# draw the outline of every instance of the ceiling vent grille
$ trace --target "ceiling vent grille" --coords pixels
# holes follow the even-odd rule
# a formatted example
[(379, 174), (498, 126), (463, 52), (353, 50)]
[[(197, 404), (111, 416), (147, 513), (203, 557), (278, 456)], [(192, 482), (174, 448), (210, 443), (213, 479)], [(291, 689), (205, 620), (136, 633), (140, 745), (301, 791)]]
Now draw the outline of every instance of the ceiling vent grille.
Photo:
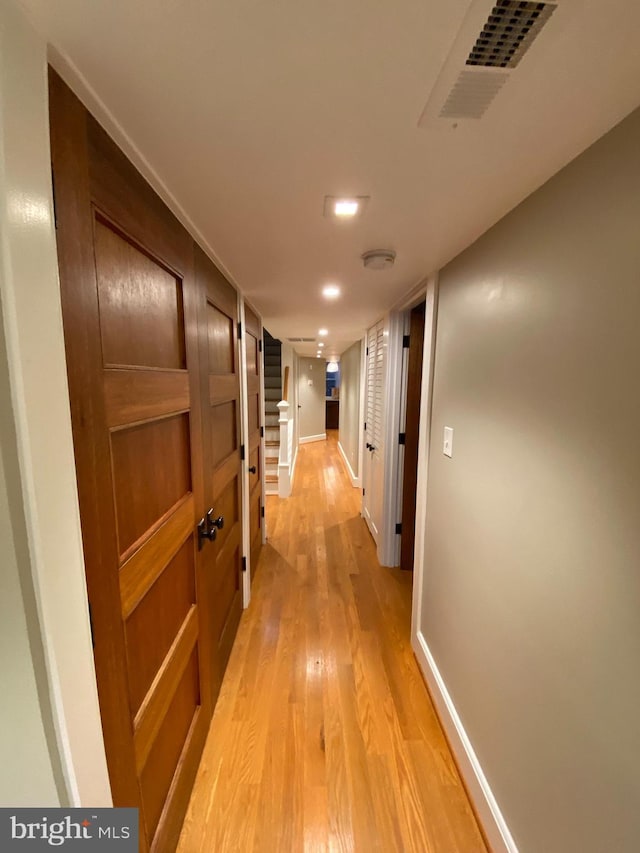
[(508, 79), (508, 74), (492, 72), (473, 71), (464, 71), (460, 74), (439, 114), (443, 118), (481, 118), (484, 113), (494, 98)]
[(528, 50), (537, 36), (556, 8), (555, 4), (534, 2), (520, 2), (520, 0), (498, 0), (491, 12), (466, 61), (466, 65), (496, 68), (515, 68)]
[(291, 343), (313, 343), (316, 339), (313, 337), (290, 337), (286, 340)]
[[(501, 100), (506, 84), (515, 85), (512, 75), (520, 75), (522, 70), (521, 61), (556, 10), (560, 7), (560, 13), (552, 19), (559, 24), (563, 20), (567, 23), (572, 3), (568, 0), (547, 0), (543, 3), (520, 0), (471, 0), (467, 13), (418, 121), (418, 126), (433, 129), (446, 127), (452, 123), (456, 128), (458, 120), (471, 120), (467, 127), (484, 116), (493, 104)], [(534, 51), (523, 65), (533, 64)], [(522, 86), (527, 87), (526, 75), (522, 75)], [(548, 45), (552, 45), (550, 27)], [(542, 49), (544, 40), (536, 45)]]

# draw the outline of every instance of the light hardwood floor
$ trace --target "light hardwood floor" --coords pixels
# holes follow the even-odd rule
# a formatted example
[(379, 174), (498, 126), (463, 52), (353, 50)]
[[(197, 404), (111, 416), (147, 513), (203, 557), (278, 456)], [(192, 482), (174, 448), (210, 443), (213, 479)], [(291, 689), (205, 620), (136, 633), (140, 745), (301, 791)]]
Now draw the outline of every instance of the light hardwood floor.
[(380, 568), (370, 534), (359, 514), (360, 495), (348, 481), (333, 433), (327, 441), (300, 446), (293, 495), (287, 500), (267, 499), (268, 542), (262, 552), (249, 609), (244, 613), (221, 692), (180, 841), (179, 853), (246, 851), (265, 853), (305, 853), (312, 851), (417, 851), (421, 853), (485, 853), (485, 846), (410, 647), (411, 576), (397, 569)]

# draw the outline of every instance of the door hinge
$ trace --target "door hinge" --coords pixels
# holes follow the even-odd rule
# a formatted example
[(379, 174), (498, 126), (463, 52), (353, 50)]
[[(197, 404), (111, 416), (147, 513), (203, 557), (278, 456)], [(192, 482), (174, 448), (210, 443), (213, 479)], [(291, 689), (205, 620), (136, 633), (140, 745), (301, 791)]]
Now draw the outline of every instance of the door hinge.
[(401, 445), (405, 445), (406, 441), (406, 434), (405, 432), (401, 432), (400, 434), (399, 432), (399, 444)]
[(88, 600), (88, 610), (90, 630), (91, 637), (92, 647), (95, 648), (95, 641), (93, 621), (92, 616), (92, 611), (91, 604)]
[(402, 523), (396, 523), (395, 528), (395, 533), (399, 535), (402, 533)]
[(365, 487), (364, 489), (363, 487), (362, 492), (363, 498), (365, 495)]
[(260, 434), (261, 438), (264, 438), (264, 428), (262, 425), (260, 428)]
[(237, 327), (238, 339), (242, 339), (242, 323), (239, 321), (237, 325)]
[(265, 507), (263, 506), (261, 506), (261, 518), (263, 518), (264, 520), (265, 514)]
[(242, 571), (245, 572), (247, 571), (247, 559), (244, 555), (242, 558)]
[(366, 350), (366, 354), (368, 357), (369, 351), (369, 349), (367, 345)]
[(410, 336), (408, 335), (404, 335), (403, 338), (403, 348), (409, 348), (410, 344)]
[(262, 353), (263, 349), (263, 343), (261, 338), (258, 343), (259, 345), (259, 352)]
[(367, 424), (368, 423), (364, 422), (364, 429), (365, 433), (367, 429)]
[(245, 446), (243, 443), (240, 447), (240, 457), (241, 461), (244, 461), (245, 459)]

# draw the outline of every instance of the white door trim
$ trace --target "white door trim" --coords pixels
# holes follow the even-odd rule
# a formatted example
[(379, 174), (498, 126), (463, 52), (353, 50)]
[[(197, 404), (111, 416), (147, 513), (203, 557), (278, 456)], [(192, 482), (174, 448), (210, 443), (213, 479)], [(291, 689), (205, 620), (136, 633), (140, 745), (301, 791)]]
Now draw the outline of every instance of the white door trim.
[(427, 494), (433, 389), (438, 297), (438, 277), (435, 275), (428, 278), (426, 294), (420, 416), (419, 431), (418, 469), (416, 492), (416, 521), (414, 551), (414, 568), (412, 610), (412, 637), (417, 643), (417, 636), (421, 628), (420, 620), (425, 568), (425, 536), (427, 517)]
[(251, 597), (250, 542), (250, 515), (248, 459), (248, 391), (246, 369), (246, 358), (245, 337), (246, 333), (244, 300), (238, 291), (238, 316), (243, 337), (238, 341), (239, 351), (240, 391), (241, 443), (245, 448), (245, 460), (242, 464), (241, 480), (242, 484), (242, 552), (246, 569), (243, 573), (242, 583), (243, 587), (243, 608), (246, 609), (249, 605)]

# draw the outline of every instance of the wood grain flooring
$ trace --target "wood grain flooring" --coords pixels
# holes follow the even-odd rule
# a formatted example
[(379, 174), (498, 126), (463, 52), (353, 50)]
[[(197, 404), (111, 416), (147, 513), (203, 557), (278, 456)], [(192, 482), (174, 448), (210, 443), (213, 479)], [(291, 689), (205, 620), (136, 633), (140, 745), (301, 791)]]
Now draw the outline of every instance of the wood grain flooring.
[(244, 613), (226, 673), (179, 844), (179, 853), (246, 853), (311, 853), (317, 851), (416, 851), (426, 853), (487, 853), (484, 843), (410, 647), (411, 575), (379, 567), (372, 538), (359, 514), (360, 495), (347, 479), (333, 433), (327, 441), (300, 446), (293, 493), (289, 500), (267, 499), (268, 542), (262, 552), (249, 609)]

